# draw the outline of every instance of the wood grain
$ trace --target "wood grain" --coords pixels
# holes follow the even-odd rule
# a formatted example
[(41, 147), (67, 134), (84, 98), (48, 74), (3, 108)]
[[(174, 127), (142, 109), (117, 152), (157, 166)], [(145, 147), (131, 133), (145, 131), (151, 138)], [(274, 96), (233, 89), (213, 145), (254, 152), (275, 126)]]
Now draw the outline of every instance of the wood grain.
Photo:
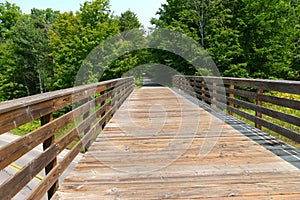
[[(48, 197), (51, 198), (58, 186), (58, 179), (62, 173), (68, 166), (85, 145), (89, 144), (101, 130), (101, 126), (105, 124), (122, 104), (134, 88), (133, 77), (129, 77), (88, 85), (73, 88), (24, 98), (0, 104), (0, 122), (0, 127), (2, 132), (38, 118), (41, 118), (41, 127), (5, 145), (0, 148), (0, 169), (2, 169), (18, 159), (38, 145), (43, 143), (43, 151), (32, 160), (24, 165), (20, 170), (3, 182), (0, 186), (0, 199), (11, 199), (37, 175), (41, 170), (46, 169), (46, 175), (43, 180), (43, 184), (40, 184), (31, 195), (34, 199), (43, 197), (48, 190)], [(81, 139), (65, 158), (57, 164), (56, 157), (71, 143), (76, 141), (74, 140), (81, 137)], [(65, 107), (74, 104), (73, 110), (53, 120), (51, 113)], [(54, 134), (65, 127), (72, 124), (73, 128), (67, 132), (60, 138), (55, 140)]]
[[(264, 127), (296, 142), (300, 143), (300, 134), (294, 126), (300, 126), (300, 117), (296, 114), (290, 114), (275, 110), (271, 106), (275, 105), (298, 110), (300, 109), (300, 101), (281, 97), (271, 96), (272, 93), (268, 94), (264, 94), (265, 89), (269, 92), (275, 91), (297, 95), (300, 95), (300, 81), (262, 80), (238, 78), (220, 77), (184, 76), (174, 76), (173, 80), (175, 89), (176, 87), (185, 93), (195, 97), (207, 103), (213, 107), (218, 108), (224, 111), (228, 111), (231, 115), (234, 113), (242, 117), (255, 123), (255, 127), (261, 130)], [(267, 121), (264, 115), (266, 115), (277, 120), (284, 122), (287, 125), (284, 127), (278, 122)], [(245, 112), (241, 107), (255, 112), (255, 116)], [(269, 107), (266, 107), (264, 102), (268, 103)], [(192, 86), (185, 86), (188, 82)], [(193, 92), (189, 91), (193, 88)]]
[(167, 88), (157, 88), (143, 88), (135, 90), (116, 113), (82, 159), (65, 180), (53, 199), (167, 199), (300, 199), (300, 170), (264, 148), (226, 123), (190, 102)]

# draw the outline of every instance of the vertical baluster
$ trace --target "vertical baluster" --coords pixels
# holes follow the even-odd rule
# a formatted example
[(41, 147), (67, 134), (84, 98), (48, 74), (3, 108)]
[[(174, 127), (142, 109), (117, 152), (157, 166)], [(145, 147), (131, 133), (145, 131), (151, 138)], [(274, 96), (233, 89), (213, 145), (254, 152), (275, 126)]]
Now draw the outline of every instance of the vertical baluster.
[(217, 92), (216, 89), (217, 83), (215, 82), (214, 81), (212, 87), (213, 85), (213, 90), (212, 94), (211, 103), (213, 108), (216, 108), (216, 103), (215, 105), (216, 100), (216, 96)]
[[(260, 94), (263, 94), (263, 89), (259, 89), (257, 90), (256, 101), (256, 105), (261, 106), (262, 106), (262, 101), (260, 99)], [(262, 113), (256, 111), (255, 114), (256, 117), (261, 118), (262, 118)], [(255, 122), (255, 127), (261, 130), (262, 130), (262, 126), (260, 124), (256, 123)]]
[[(53, 144), (55, 143), (55, 137), (54, 135), (44, 141), (43, 144), (43, 149), (44, 151), (48, 148)], [(41, 126), (42, 126), (52, 121), (53, 119), (53, 114), (51, 113), (49, 114), (44, 116), (40, 118)], [(58, 188), (59, 184), (57, 180), (51, 187), (48, 191), (48, 199), (51, 199), (54, 194)], [(45, 170), (46, 176), (57, 164), (57, 158), (56, 158), (50, 162), (45, 168)]]
[(203, 78), (202, 77), (201, 86), (202, 86), (201, 89), (202, 93), (201, 94), (202, 98), (202, 102), (206, 103), (204, 102), (206, 102), (205, 99), (205, 82)]
[[(229, 107), (233, 108), (234, 107), (234, 103), (230, 102), (229, 105)], [(234, 89), (234, 85), (232, 84), (230, 84), (229, 89)], [(234, 94), (230, 93), (229, 96), (230, 98), (234, 98)], [(233, 116), (233, 112), (231, 111), (229, 111), (229, 115)]]

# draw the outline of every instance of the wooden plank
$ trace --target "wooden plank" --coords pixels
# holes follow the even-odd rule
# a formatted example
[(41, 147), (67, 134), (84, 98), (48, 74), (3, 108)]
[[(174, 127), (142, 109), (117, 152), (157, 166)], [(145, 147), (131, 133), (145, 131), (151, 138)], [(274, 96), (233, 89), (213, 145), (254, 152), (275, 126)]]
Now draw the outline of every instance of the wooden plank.
[[(134, 87), (133, 77), (129, 78), (123, 78), (95, 84), (87, 85), (55, 92), (38, 95), (4, 103), (0, 105), (0, 110), (4, 112), (0, 114), (0, 125), (2, 132), (14, 128), (19, 125), (35, 119), (41, 117), (41, 127), (22, 137), (0, 148), (0, 169), (2, 169), (38, 145), (43, 142), (44, 151), (15, 174), (1, 184), (0, 189), (0, 199), (10, 199), (16, 194), (38, 173), (44, 168), (46, 169), (46, 177), (50, 177), (59, 170), (59, 172), (63, 172), (62, 168), (57, 168), (56, 160), (56, 156), (63, 150), (82, 132), (86, 132), (82, 139), (83, 143), (86, 144), (93, 139), (99, 128), (98, 124), (104, 124), (124, 101), (132, 91)], [(80, 118), (83, 115), (83, 120), (74, 128), (56, 142), (53, 135), (62, 128)], [(54, 120), (52, 118), (52, 112), (74, 103), (80, 105), (72, 111)], [(51, 182), (47, 182), (47, 186), (42, 188), (43, 194), (38, 194), (41, 198), (48, 190), (48, 197), (51, 198), (57, 188), (58, 177)], [(106, 92), (102, 95), (89, 101), (87, 100), (94, 97), (95, 92)], [(105, 104), (94, 112), (94, 107), (104, 102)], [(76, 146), (76, 151), (72, 152), (72, 157), (80, 151), (79, 146)], [(106, 110), (109, 111), (97, 122), (98, 117)], [(71, 161), (69, 156), (65, 164), (69, 164)], [(107, 102), (105, 103), (108, 97), (113, 97)], [(92, 129), (90, 124), (95, 124)], [(64, 165), (64, 170), (68, 165)]]
[[(110, 103), (111, 102), (107, 102), (104, 106), (99, 108), (95, 113), (88, 117), (84, 120), (76, 127), (71, 130), (64, 136), (55, 143), (52, 142), (52, 138), (50, 138), (48, 146), (43, 153), (42, 153), (36, 158), (31, 162), (29, 163), (8, 180), (1, 185), (0, 190), (0, 197), (4, 199), (13, 197), (17, 192), (21, 189), (37, 174), (41, 171), (44, 167), (49, 166), (46, 172), (46, 175), (51, 173), (51, 171), (55, 168), (56, 164), (51, 163), (54, 158), (62, 151), (82, 132), (99, 116), (103, 113)], [(54, 187), (47, 187), (47, 189), (50, 189), (50, 194), (47, 195), (52, 197), (52, 193), (57, 189), (55, 184)], [(54, 184), (55, 182), (51, 183)]]
[[(229, 98), (235, 99), (234, 98), (234, 94), (233, 93), (229, 93)], [(229, 87), (230, 90), (234, 90), (234, 85), (231, 84)], [(230, 102), (229, 105), (230, 107), (234, 107), (234, 104)], [(229, 112), (229, 115), (233, 115), (233, 113), (231, 112)]]
[(287, 114), (277, 111), (270, 109), (257, 105), (251, 103), (236, 99), (231, 98), (227, 98), (228, 102), (230, 102), (248, 109), (261, 113), (269, 116), (286, 122), (290, 124), (294, 124), (295, 125), (300, 126), (300, 118), (292, 115)]
[[(82, 159), (65, 180), (53, 199), (79, 199), (83, 197), (89, 199), (209, 199), (224, 199), (229, 198), (242, 199), (272, 198), (283, 199), (287, 198), (296, 199), (300, 197), (299, 185), (300, 181), (299, 169), (293, 166), (275, 155), (224, 122), (166, 88), (142, 88), (136, 90), (119, 109)], [(208, 143), (210, 150), (205, 156), (199, 156), (199, 151)], [(57, 171), (43, 181), (44, 187), (56, 175)], [(272, 142), (272, 138), (266, 139), (258, 137), (256, 141)], [(274, 143), (277, 148), (281, 148), (280, 143)], [(157, 134), (154, 130), (158, 129), (162, 130)], [(164, 109), (155, 109), (159, 105)], [(186, 121), (182, 124), (183, 116)], [(190, 128), (194, 126), (198, 128)]]
[[(57, 162), (57, 158), (55, 157), (51, 159), (47, 159), (49, 160), (45, 162), (45, 174), (47, 174), (56, 166)], [(54, 135), (44, 141), (43, 144), (43, 151), (46, 151), (51, 145), (55, 144), (55, 137)], [(52, 113), (44, 116), (40, 119), (41, 123), (41, 126), (45, 126), (44, 125), (53, 121), (53, 117)], [(54, 183), (48, 191), (47, 193), (48, 197), (48, 199), (52, 199), (50, 198), (52, 197), (59, 186), (58, 181)], [(25, 179), (21, 179), (22, 181)], [(20, 182), (19, 180), (19, 182), (18, 185)], [(33, 177), (32, 175), (31, 177)], [(17, 178), (16, 180), (18, 180)]]
[(300, 143), (300, 134), (294, 132), (281, 126), (275, 124), (260, 118), (258, 118), (254, 116), (237, 109), (229, 107), (228, 110), (240, 116), (253, 122), (258, 123), (267, 128), (284, 136), (296, 142)]
[(298, 110), (300, 110), (300, 102), (296, 100), (282, 98), (274, 96), (266, 95), (262, 94), (258, 94), (254, 92), (246, 91), (243, 90), (226, 88), (226, 93), (231, 93), (239, 96), (248, 98), (253, 99), (259, 98), (261, 101), (271, 103), (277, 105), (286, 107)]
[[(262, 107), (263, 103), (259, 98), (254, 99), (256, 100), (256, 104), (258, 107), (259, 108), (264, 108)], [(255, 112), (255, 116), (259, 118), (262, 118), (262, 112), (259, 111), (259, 109), (254, 110)], [(255, 122), (255, 127), (261, 130), (262, 130), (262, 126), (260, 124), (256, 123)], [(257, 89), (257, 94), (259, 95), (263, 94), (263, 89)], [(284, 113), (281, 113), (282, 116)], [(272, 113), (275, 111), (271, 112)], [(300, 121), (300, 119), (298, 120)], [(300, 122), (298, 123), (300, 124)]]
[(211, 83), (215, 82), (219, 84), (220, 85), (230, 85), (241, 86), (251, 88), (267, 90), (277, 91), (285, 93), (296, 94), (300, 94), (300, 82), (298, 81), (277, 80), (261, 79), (253, 79), (225, 77), (212, 77), (208, 76), (200, 77), (186, 76), (182, 76), (186, 79), (206, 80), (204, 81), (207, 83)]
[(231, 78), (222, 78), (224, 84), (228, 84), (228, 85), (232, 84), (236, 86), (242, 86), (246, 87), (259, 89), (276, 91), (286, 93), (296, 94), (300, 94), (300, 82), (298, 81), (292, 81), (274, 80), (270, 80), (266, 79), (262, 80), (251, 79)]
[(26, 107), (30, 105), (36, 104), (49, 100), (65, 96), (76, 94), (77, 92), (81, 92), (86, 90), (89, 89), (96, 89), (96, 93), (105, 90), (107, 87), (104, 85), (108, 85), (111, 88), (114, 84), (118, 83), (118, 82), (132, 79), (132, 77), (127, 77), (129, 78), (123, 78), (106, 81), (101, 82), (88, 85), (79, 86), (71, 88), (40, 94), (31, 96), (17, 99), (18, 100), (13, 100), (0, 103), (0, 113), (5, 113), (19, 108)]
[[(58, 131), (82, 115), (88, 110), (92, 108), (92, 106), (96, 106), (100, 104), (106, 100), (115, 90), (118, 90), (122, 87), (118, 87), (113, 90), (102, 96), (98, 97), (94, 100), (81, 106), (61, 117), (52, 121), (52, 122), (45, 125), (18, 139), (14, 143), (6, 145), (0, 148), (0, 169), (2, 169), (19, 158), (23, 155), (28, 152), (46, 139), (51, 137)], [(8, 151), (11, 154), (7, 154)]]
[[(106, 121), (114, 112), (114, 109), (124, 102), (133, 89), (132, 87), (126, 89), (127, 92), (123, 95), (115, 96), (111, 101), (107, 102), (104, 106), (99, 109), (99, 112), (97, 112), (97, 116), (100, 116), (103, 111), (104, 113), (104, 107), (111, 105), (113, 101), (117, 101), (117, 99), (121, 100), (116, 104), (107, 112), (105, 114), (80, 140), (64, 158), (58, 164), (46, 177), (45, 176), (41, 183), (32, 193), (28, 199), (34, 199), (41, 198), (46, 191), (49, 190), (49, 184), (53, 184), (54, 182), (58, 180), (59, 177), (72, 161), (75, 157), (86, 144), (90, 142), (94, 136), (100, 129), (100, 128)], [(77, 127), (75, 130), (79, 132), (83, 131), (85, 127), (83, 127), (78, 131)], [(82, 125), (90, 124), (91, 123), (83, 122)]]
[(48, 114), (56, 111), (64, 107), (84, 99), (98, 92), (111, 88), (116, 84), (121, 84), (117, 82), (130, 80), (130, 78), (126, 78), (124, 79), (117, 79), (109, 81), (102, 82), (95, 84), (80, 86), (74, 88), (68, 89), (36, 95), (6, 102), (0, 104), (0, 134), (4, 133), (21, 125)]

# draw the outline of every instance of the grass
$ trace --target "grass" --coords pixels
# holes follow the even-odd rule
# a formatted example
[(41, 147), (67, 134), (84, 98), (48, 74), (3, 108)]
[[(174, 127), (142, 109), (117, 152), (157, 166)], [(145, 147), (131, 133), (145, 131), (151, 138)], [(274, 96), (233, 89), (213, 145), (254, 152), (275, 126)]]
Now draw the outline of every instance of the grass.
[[(20, 136), (23, 136), (39, 128), (40, 126), (40, 120), (35, 120), (30, 122), (29, 122), (18, 127), (14, 129), (9, 131), (12, 134)], [(75, 127), (75, 122), (69, 124), (68, 125), (57, 132), (55, 134), (55, 140), (57, 140), (59, 139), (72, 129)], [(71, 149), (79, 140), (79, 138), (76, 138), (74, 141), (67, 146), (67, 149)]]

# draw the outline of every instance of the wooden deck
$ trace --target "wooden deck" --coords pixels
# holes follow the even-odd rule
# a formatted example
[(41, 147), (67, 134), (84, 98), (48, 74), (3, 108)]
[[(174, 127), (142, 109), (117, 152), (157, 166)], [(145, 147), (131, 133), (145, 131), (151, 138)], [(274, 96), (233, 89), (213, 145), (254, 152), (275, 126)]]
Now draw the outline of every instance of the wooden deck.
[[(215, 116), (167, 88), (152, 87), (135, 90), (114, 116), (78, 164), (64, 181), (55, 195), (53, 199), (169, 199), (225, 199), (229, 198), (236, 199), (300, 199), (300, 169), (276, 155), (243, 133), (234, 128), (228, 123)], [(295, 162), (299, 163), (296, 157)]]

